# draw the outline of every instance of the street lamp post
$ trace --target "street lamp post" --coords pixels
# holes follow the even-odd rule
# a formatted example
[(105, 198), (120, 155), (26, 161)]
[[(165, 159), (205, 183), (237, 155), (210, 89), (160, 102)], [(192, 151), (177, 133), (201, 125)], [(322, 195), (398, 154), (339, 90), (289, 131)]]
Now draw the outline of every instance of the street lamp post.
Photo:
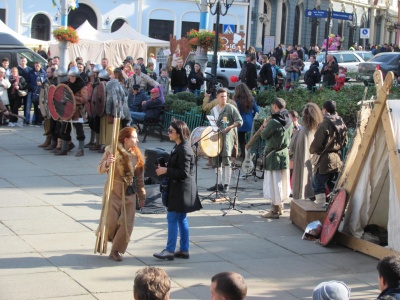
[[(232, 5), (234, 1), (235, 0), (207, 0), (207, 5), (208, 5), (210, 9), (210, 13), (217, 16), (216, 23), (216, 36), (214, 40), (214, 51), (213, 56), (211, 73), (212, 73), (214, 79), (216, 78), (217, 70), (217, 65), (218, 61), (217, 57), (219, 34), (219, 27), (220, 15), (225, 16)], [(215, 5), (215, 9), (213, 12), (212, 9)], [(225, 11), (223, 11), (223, 6), (225, 9)]]

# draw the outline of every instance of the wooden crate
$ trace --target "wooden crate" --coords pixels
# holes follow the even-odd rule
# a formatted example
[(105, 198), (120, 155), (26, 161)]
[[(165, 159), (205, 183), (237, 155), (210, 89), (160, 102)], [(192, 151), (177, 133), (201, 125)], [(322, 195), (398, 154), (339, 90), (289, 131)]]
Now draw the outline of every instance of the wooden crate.
[(290, 219), (293, 223), (299, 227), (304, 230), (309, 223), (313, 221), (320, 220), (323, 225), (324, 221), (327, 213), (325, 209), (317, 205), (313, 201), (307, 200), (292, 200), (291, 204), (290, 213)]

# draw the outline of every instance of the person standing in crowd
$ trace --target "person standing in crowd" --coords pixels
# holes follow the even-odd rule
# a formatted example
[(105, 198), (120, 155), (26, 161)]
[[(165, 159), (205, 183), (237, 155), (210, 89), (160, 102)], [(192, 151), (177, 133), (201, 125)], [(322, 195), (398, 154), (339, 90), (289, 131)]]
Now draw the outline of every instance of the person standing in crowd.
[(88, 83), (89, 81), (89, 77), (87, 73), (85, 71), (84, 65), (81, 61), (77, 62), (77, 66), (79, 71), (80, 71), (80, 76), (84, 82)]
[[(122, 255), (126, 250), (133, 230), (136, 207), (136, 197), (138, 197), (140, 208), (144, 206), (146, 197), (144, 185), (144, 158), (138, 146), (138, 136), (135, 128), (129, 127), (125, 127), (119, 132), (118, 141), (117, 152), (112, 154), (110, 145), (106, 146), (105, 151), (98, 167), (99, 174), (104, 174), (108, 171), (112, 163), (115, 163), (114, 182), (110, 197), (110, 208), (108, 218), (108, 240), (112, 242), (112, 246), (109, 258), (115, 261), (122, 261)], [(107, 182), (104, 189), (103, 196), (106, 192)]]
[(128, 78), (126, 85), (129, 93), (132, 93), (132, 86), (134, 85), (138, 85), (140, 86), (140, 90), (146, 91), (147, 85), (151, 85), (151, 86), (155, 87), (159, 85), (155, 80), (151, 79), (148, 75), (141, 72), (141, 67), (137, 64), (133, 66), (133, 69), (135, 73), (134, 75)]
[(378, 274), (378, 287), (381, 292), (378, 297), (377, 300), (391, 299), (400, 300), (400, 256), (386, 256), (379, 261), (377, 266)]
[(11, 74), (11, 70), (9, 66), (9, 59), (7, 58), (3, 58), (2, 61), (2, 67), (5, 69), (4, 76), (6, 79), (10, 79), (9, 78)]
[(39, 45), (39, 47), (37, 51), (37, 53), (43, 57), (43, 58), (47, 60), (48, 59), (48, 55), (47, 54), (45, 50), (44, 52), (42, 45)]
[(194, 70), (191, 71), (188, 78), (188, 85), (189, 91), (195, 95), (196, 97), (200, 94), (200, 90), (202, 86), (204, 83), (204, 76), (199, 63), (195, 63), (194, 66)]
[(309, 58), (310, 63), (310, 67), (305, 76), (305, 82), (307, 85), (307, 89), (313, 92), (314, 92), (316, 88), (316, 84), (318, 84), (319, 83), (321, 78), (321, 74), (319, 70), (319, 63), (316, 59), (315, 55), (310, 55), (310, 60)]
[(261, 69), (259, 74), (262, 81), (262, 84), (271, 88), (275, 88), (276, 87), (278, 83), (276, 65), (276, 58), (272, 55), (269, 59), (269, 63), (264, 64)]
[(253, 123), (253, 119), (256, 113), (260, 111), (255, 100), (250, 91), (245, 84), (241, 83), (235, 87), (235, 91), (233, 96), (233, 100), (236, 101), (237, 106), (243, 121), (243, 125), (238, 128), (238, 139), (240, 151), (240, 157), (245, 158), (245, 149), (246, 141), (245, 137), (246, 133), (250, 132), (252, 128)]
[[(167, 201), (168, 238), (166, 248), (162, 251), (158, 253), (154, 253), (153, 256), (160, 259), (174, 260), (175, 257), (189, 259), (189, 226), (187, 214), (202, 209), (202, 206), (198, 194), (194, 173), (194, 154), (189, 140), (190, 136), (190, 131), (185, 122), (179, 120), (171, 122), (168, 130), (168, 134), (171, 141), (176, 142), (166, 167), (158, 166), (156, 172), (158, 176), (165, 175), (169, 180), (169, 191)], [(177, 252), (176, 247), (178, 232), (178, 228), (180, 236), (180, 246)]]
[[(5, 77), (5, 69), (2, 67), (0, 67), (0, 101), (1, 99), (4, 106), (9, 107), (10, 104), (8, 96), (8, 92), (7, 91), (9, 87), (10, 89), (11, 84), (9, 80), (6, 78)], [(4, 116), (3, 113), (0, 113), (0, 125), (2, 125), (6, 123), (3, 119)], [(7, 112), (9, 110), (7, 107)]]
[[(31, 70), (29, 74), (27, 84), (28, 82), (28, 88), (29, 92), (27, 100), (27, 104), (25, 108), (26, 112), (26, 123), (32, 121), (32, 125), (41, 126), (42, 122), (42, 116), (39, 107), (39, 95), (41, 86), (44, 81), (47, 77), (46, 72), (42, 69), (41, 64), (38, 60), (34, 64), (34, 69)], [(33, 103), (34, 109), (34, 115), (31, 121), (30, 116), (30, 111)]]
[(146, 67), (144, 63), (144, 59), (142, 57), (138, 57), (140, 58), (137, 58), (137, 63), (140, 67), (141, 68), (141, 72), (147, 75), (148, 73), (146, 69)]
[(280, 44), (275, 48), (275, 52), (276, 62), (278, 66), (281, 66), (281, 61), (283, 56), (283, 52), (281, 44)]
[(162, 70), (161, 68), (161, 74), (157, 80), (156, 80), (163, 88), (164, 97), (169, 94), (170, 85), (169, 87), (170, 81), (168, 77), (168, 74), (167, 69), (163, 68)]
[(246, 299), (247, 291), (247, 285), (242, 275), (234, 272), (222, 272), (212, 276), (211, 281), (210, 291), (211, 295), (211, 300), (242, 300)]
[[(158, 77), (157, 74), (154, 70), (154, 64), (151, 62), (149, 62), (146, 69), (147, 73), (148, 76), (156, 82)], [(150, 91), (153, 87), (152, 85), (148, 84), (147, 87), (147, 91)]]
[(182, 58), (178, 58), (176, 68), (173, 68), (171, 72), (171, 88), (175, 94), (179, 92), (183, 92), (187, 90), (188, 83), (188, 79), (186, 75), (186, 70), (183, 66), (183, 62)]
[[(20, 59), (18, 69), (19, 76), (21, 76), (24, 78), (26, 83), (28, 83), (29, 75), (32, 69), (31, 67), (27, 66), (27, 60), (25, 57), (21, 56)], [(26, 113), (27, 99), (28, 95), (27, 95), (22, 98), (23, 99), (24, 115), (25, 119), (27, 117)], [(25, 121), (27, 120), (24, 121), (25, 124), (29, 124), (30, 123)]]
[[(11, 75), (9, 79), (11, 85), (9, 89), (8, 90), (8, 96), (10, 103), (10, 109), (13, 114), (18, 115), (18, 110), (21, 106), (23, 97), (20, 95), (19, 91), (27, 91), (27, 85), (24, 78), (18, 74), (18, 69), (15, 67), (11, 69)], [(18, 126), (21, 127), (23, 126), (21, 122), (21, 126), (18, 121), (18, 117), (10, 116), (9, 126), (12, 127)]]
[(264, 198), (271, 199), (271, 210), (260, 216), (266, 218), (278, 219), (282, 211), (283, 201), (289, 198), (290, 192), (289, 154), (288, 149), (293, 129), (293, 125), (286, 107), (286, 101), (281, 98), (276, 98), (272, 104), (272, 109), (271, 120), (268, 122), (266, 118), (262, 126), (261, 138), (267, 141), (264, 152), (264, 181), (263, 186)]
[(169, 300), (170, 294), (171, 285), (171, 281), (168, 275), (163, 269), (155, 267), (146, 267), (137, 271), (134, 281), (133, 291), (133, 295), (135, 300)]
[(246, 81), (245, 81), (248, 88), (251, 90), (255, 89), (257, 86), (257, 69), (255, 60), (255, 56), (250, 56), (250, 58), (247, 62), (246, 67)]
[(293, 199), (301, 199), (314, 198), (314, 192), (312, 186), (313, 167), (310, 160), (311, 156), (310, 151), (310, 146), (314, 138), (315, 133), (319, 123), (321, 123), (323, 119), (322, 113), (319, 107), (314, 103), (309, 102), (305, 106), (302, 113), (302, 128), (292, 139), (289, 148), (290, 153), (293, 155), (293, 165), (292, 188)]
[(101, 65), (103, 69), (105, 69), (109, 66), (108, 61), (108, 59), (106, 58), (102, 58), (101, 61)]
[(331, 89), (334, 86), (335, 82), (335, 77), (338, 73), (339, 72), (338, 65), (333, 56), (329, 54), (328, 53), (326, 62), (323, 64), (322, 68), (321, 73), (323, 76), (323, 80), (324, 86)]
[(158, 72), (158, 68), (156, 58), (154, 54), (155, 53), (150, 53), (148, 60), (148, 64), (151, 63), (154, 65), (154, 70), (153, 70), (156, 74), (160, 74)]
[[(242, 118), (237, 108), (233, 105), (227, 103), (227, 91), (223, 88), (218, 88), (217, 93), (218, 104), (211, 109), (211, 115), (213, 115), (216, 121), (216, 123), (221, 130), (223, 142), (222, 143), (222, 149), (218, 156), (213, 158), (213, 164), (216, 168), (216, 172), (218, 177), (218, 183), (207, 190), (209, 191), (223, 190), (226, 194), (229, 190), (232, 173), (231, 162), (231, 157), (237, 157), (237, 127), (242, 126), (243, 122)], [(222, 166), (224, 166), (225, 174), (224, 183), (222, 186), (222, 180), (223, 170)]]
[(68, 80), (65, 84), (71, 89), (74, 94), (77, 106), (78, 106), (75, 110), (75, 112), (70, 121), (63, 121), (60, 132), (60, 136), (62, 140), (62, 145), (61, 149), (53, 154), (59, 156), (67, 155), (69, 148), (69, 144), (71, 140), (72, 123), (74, 127), (76, 132), (76, 136), (79, 143), (79, 147), (77, 152), (75, 156), (79, 157), (84, 155), (84, 146), (85, 136), (83, 128), (83, 121), (81, 113), (79, 106), (84, 106), (88, 98), (87, 94), (87, 90), (86, 83), (79, 77), (80, 73), (77, 67), (75, 66), (68, 71)]
[(326, 202), (325, 187), (328, 186), (330, 193), (333, 189), (342, 165), (340, 150), (347, 145), (348, 138), (347, 135), (347, 128), (342, 118), (336, 113), (336, 102), (329, 100), (324, 102), (322, 112), (324, 117), (322, 122), (318, 126), (313, 140), (310, 146), (310, 153), (313, 154), (320, 155), (315, 167), (312, 185), (316, 199), (314, 203), (324, 206)]
[(303, 60), (298, 57), (298, 53), (297, 52), (293, 52), (290, 59), (287, 64), (287, 66), (289, 62), (290, 70), (290, 78), (292, 83), (295, 82), (299, 81), (299, 77), (301, 73), (301, 71), (304, 67), (304, 63)]

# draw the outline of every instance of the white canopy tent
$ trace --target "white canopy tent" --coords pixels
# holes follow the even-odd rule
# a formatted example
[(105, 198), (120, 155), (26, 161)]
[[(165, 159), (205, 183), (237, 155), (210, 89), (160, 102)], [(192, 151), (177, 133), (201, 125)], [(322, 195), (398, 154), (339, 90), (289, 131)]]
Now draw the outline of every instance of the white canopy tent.
[(10, 28), (4, 23), (0, 20), (0, 32), (2, 32), (7, 33), (12, 35), (23, 43), (25, 46), (30, 47), (36, 47), (36, 48), (40, 45), (47, 49), (48, 47), (48, 42), (42, 40), (30, 38), (16, 32)]

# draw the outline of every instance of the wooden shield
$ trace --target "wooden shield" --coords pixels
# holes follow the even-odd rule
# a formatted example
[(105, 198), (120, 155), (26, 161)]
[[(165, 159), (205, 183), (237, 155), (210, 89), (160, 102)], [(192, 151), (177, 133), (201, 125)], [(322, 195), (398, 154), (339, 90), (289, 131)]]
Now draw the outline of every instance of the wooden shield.
[(61, 120), (62, 120), (66, 121), (71, 119), (75, 112), (76, 106), (76, 102), (75, 97), (72, 91), (67, 85), (63, 84), (59, 84), (56, 88), (53, 98), (53, 102), (55, 109)]
[(93, 93), (93, 86), (91, 82), (90, 81), (87, 85), (88, 98), (86, 103), (85, 104), (85, 109), (88, 114), (89, 117), (93, 117), (92, 112), (92, 107), (91, 105)]
[(57, 121), (60, 118), (55, 108), (53, 101), (54, 93), (56, 89), (56, 87), (57, 86), (51, 85), (48, 90), (47, 96), (48, 102), (47, 100), (49, 112), (51, 117), (55, 120)]
[(47, 85), (43, 88), (41, 88), (39, 96), (39, 106), (41, 113), (44, 118), (48, 118), (50, 117), (48, 105), (48, 94), (49, 86)]
[(96, 110), (97, 116), (101, 117), (104, 114), (105, 108), (106, 95), (105, 82), (100, 82), (96, 88), (95, 106)]

